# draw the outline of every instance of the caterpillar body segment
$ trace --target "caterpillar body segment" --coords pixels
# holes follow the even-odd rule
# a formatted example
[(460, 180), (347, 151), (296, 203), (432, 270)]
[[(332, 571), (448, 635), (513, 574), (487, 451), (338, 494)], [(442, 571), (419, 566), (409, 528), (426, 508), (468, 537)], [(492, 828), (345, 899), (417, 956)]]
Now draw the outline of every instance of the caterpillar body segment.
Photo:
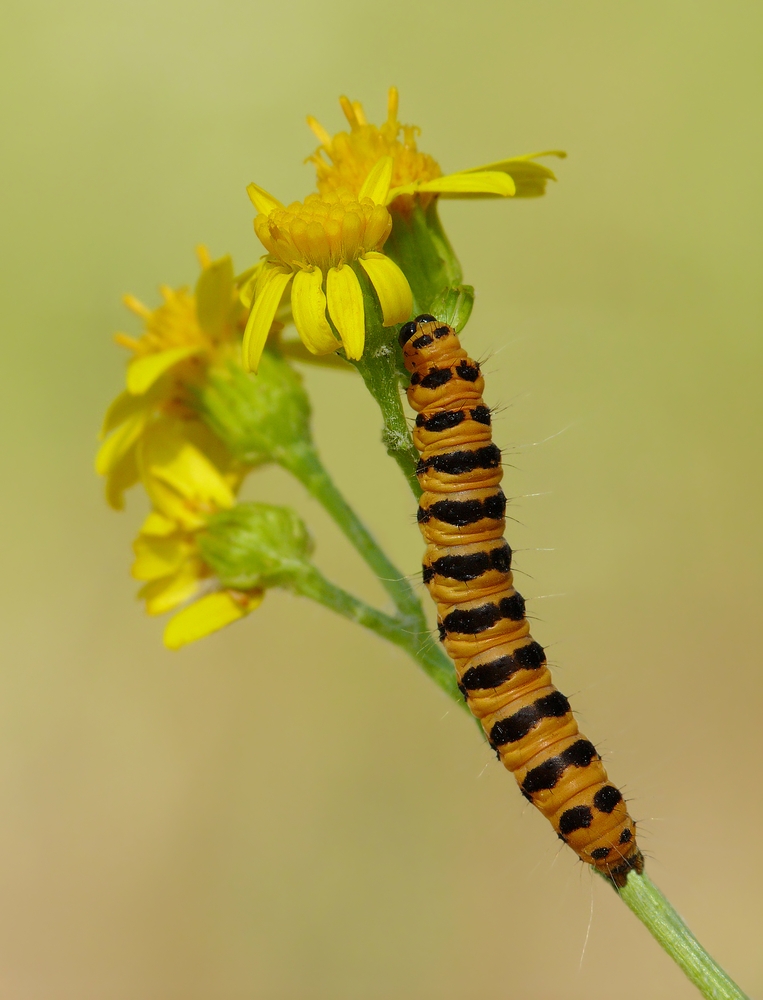
[(511, 569), (512, 552), (504, 537), (506, 500), (501, 487), (501, 453), (492, 440), (490, 411), (482, 399), (484, 381), (478, 364), (467, 356), (452, 328), (425, 314), (401, 327), (400, 340), (407, 370), (411, 373), (408, 400), (416, 415), (413, 439), (421, 458), (416, 472), (423, 491), (416, 519), (427, 545), (423, 563), (423, 580), (437, 606), (439, 636), (456, 667), (460, 688), (500, 760), (513, 773), (524, 796), (548, 818), (560, 838), (585, 860), (622, 888), (630, 871), (643, 872), (643, 857), (636, 843), (635, 828), (619, 790), (610, 783), (597, 749), (580, 734), (566, 697), (553, 686), (543, 649), (531, 636), (523, 599), (514, 587)]

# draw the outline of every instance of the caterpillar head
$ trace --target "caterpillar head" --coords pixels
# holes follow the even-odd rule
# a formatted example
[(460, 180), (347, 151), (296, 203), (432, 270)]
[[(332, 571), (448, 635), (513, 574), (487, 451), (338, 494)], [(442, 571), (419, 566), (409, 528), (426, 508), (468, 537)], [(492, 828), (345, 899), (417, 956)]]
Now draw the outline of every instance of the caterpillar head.
[(439, 360), (448, 354), (461, 350), (460, 343), (454, 330), (448, 325), (440, 322), (431, 314), (421, 314), (414, 320), (403, 325), (399, 335), (399, 341), (403, 351), (406, 367), (411, 371), (423, 362)]

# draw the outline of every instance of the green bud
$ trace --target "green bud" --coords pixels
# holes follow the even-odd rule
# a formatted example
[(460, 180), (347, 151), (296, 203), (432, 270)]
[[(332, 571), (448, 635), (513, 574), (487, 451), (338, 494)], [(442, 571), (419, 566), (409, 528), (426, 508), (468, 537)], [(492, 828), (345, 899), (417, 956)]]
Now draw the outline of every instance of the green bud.
[(312, 549), (312, 541), (302, 520), (290, 508), (252, 502), (239, 504), (233, 508), (211, 516), (204, 531), (197, 536), (200, 553), (207, 564), (212, 568), (224, 587), (246, 591), (259, 587), (289, 586), (309, 568), (308, 558)]
[(226, 370), (217, 369), (210, 372), (207, 382), (199, 392), (197, 403), (201, 416), (237, 459), (251, 466), (265, 461), (281, 461), (291, 450), (310, 442), (310, 404), (299, 375), (279, 353), (267, 349), (263, 354), (257, 376), (249, 375), (238, 365), (230, 364)]
[(460, 285), (444, 289), (430, 304), (429, 313), (435, 316), (438, 321), (448, 324), (458, 333), (464, 328), (472, 312), (474, 301), (474, 288), (470, 285)]

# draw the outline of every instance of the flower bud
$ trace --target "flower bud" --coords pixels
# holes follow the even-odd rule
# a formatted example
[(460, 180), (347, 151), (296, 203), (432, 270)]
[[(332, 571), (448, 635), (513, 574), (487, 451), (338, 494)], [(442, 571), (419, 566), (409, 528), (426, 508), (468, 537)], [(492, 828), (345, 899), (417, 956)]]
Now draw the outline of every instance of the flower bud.
[(308, 561), (312, 548), (312, 541), (305, 525), (295, 512), (289, 508), (254, 502), (240, 504), (210, 517), (203, 533), (198, 536), (199, 549), (204, 559), (219, 578), (224, 587), (243, 591), (274, 586), (291, 586), (294, 580), (308, 568)]
[(268, 349), (263, 354), (257, 378), (246, 374), (239, 366), (231, 364), (226, 370), (218, 369), (210, 372), (208, 380), (197, 395), (197, 405), (203, 419), (236, 457), (250, 465), (258, 464), (264, 461), (279, 460), (285, 451), (310, 441), (310, 404), (299, 375), (282, 356)]

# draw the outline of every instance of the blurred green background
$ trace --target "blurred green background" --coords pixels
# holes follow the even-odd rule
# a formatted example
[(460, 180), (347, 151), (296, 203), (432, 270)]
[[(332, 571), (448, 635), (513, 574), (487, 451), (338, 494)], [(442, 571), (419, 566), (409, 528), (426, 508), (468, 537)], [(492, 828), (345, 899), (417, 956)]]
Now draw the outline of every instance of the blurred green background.
[[(515, 998), (693, 998), (694, 991), (605, 884), (564, 851), (460, 713), (397, 651), (310, 604), (273, 592), (258, 615), (177, 655), (161, 648), (162, 621), (145, 617), (127, 570), (143, 506), (136, 494), (122, 515), (107, 510), (91, 465), (102, 411), (122, 385), (125, 354), (111, 344), (112, 331), (138, 328), (119, 302), (123, 290), (157, 305), (157, 285), (194, 282), (198, 241), (248, 267), (259, 255), (244, 187), (252, 179), (288, 202), (312, 189), (310, 112), (332, 132), (341, 127), (338, 94), (362, 100), (372, 122), (384, 117), (387, 86), (401, 88), (401, 120), (423, 126), (421, 144), (447, 171), (552, 146), (570, 151), (543, 201), (447, 203), (441, 215), (479, 297), (466, 342), (488, 373), (488, 402), (502, 406), (495, 437), (509, 452), (506, 479), (520, 582), (564, 689), (639, 819), (650, 872), (711, 951), (751, 994), (763, 989), (761, 953), (761, 540), (761, 10), (749, 0), (615, 3), (606, 0), (407, 3), (118, 2), (11, 2), (2, 13), (3, 219), (5, 550), (0, 762), (0, 995), (18, 1000), (303, 1000)], [(375, 408), (352, 374), (308, 372), (318, 439), (338, 481), (404, 570), (416, 574), (421, 552), (410, 495), (379, 445)], [(325, 517), (283, 472), (257, 474), (249, 495), (295, 506), (313, 528), (320, 565), (335, 579), (380, 602), (380, 591)]]

